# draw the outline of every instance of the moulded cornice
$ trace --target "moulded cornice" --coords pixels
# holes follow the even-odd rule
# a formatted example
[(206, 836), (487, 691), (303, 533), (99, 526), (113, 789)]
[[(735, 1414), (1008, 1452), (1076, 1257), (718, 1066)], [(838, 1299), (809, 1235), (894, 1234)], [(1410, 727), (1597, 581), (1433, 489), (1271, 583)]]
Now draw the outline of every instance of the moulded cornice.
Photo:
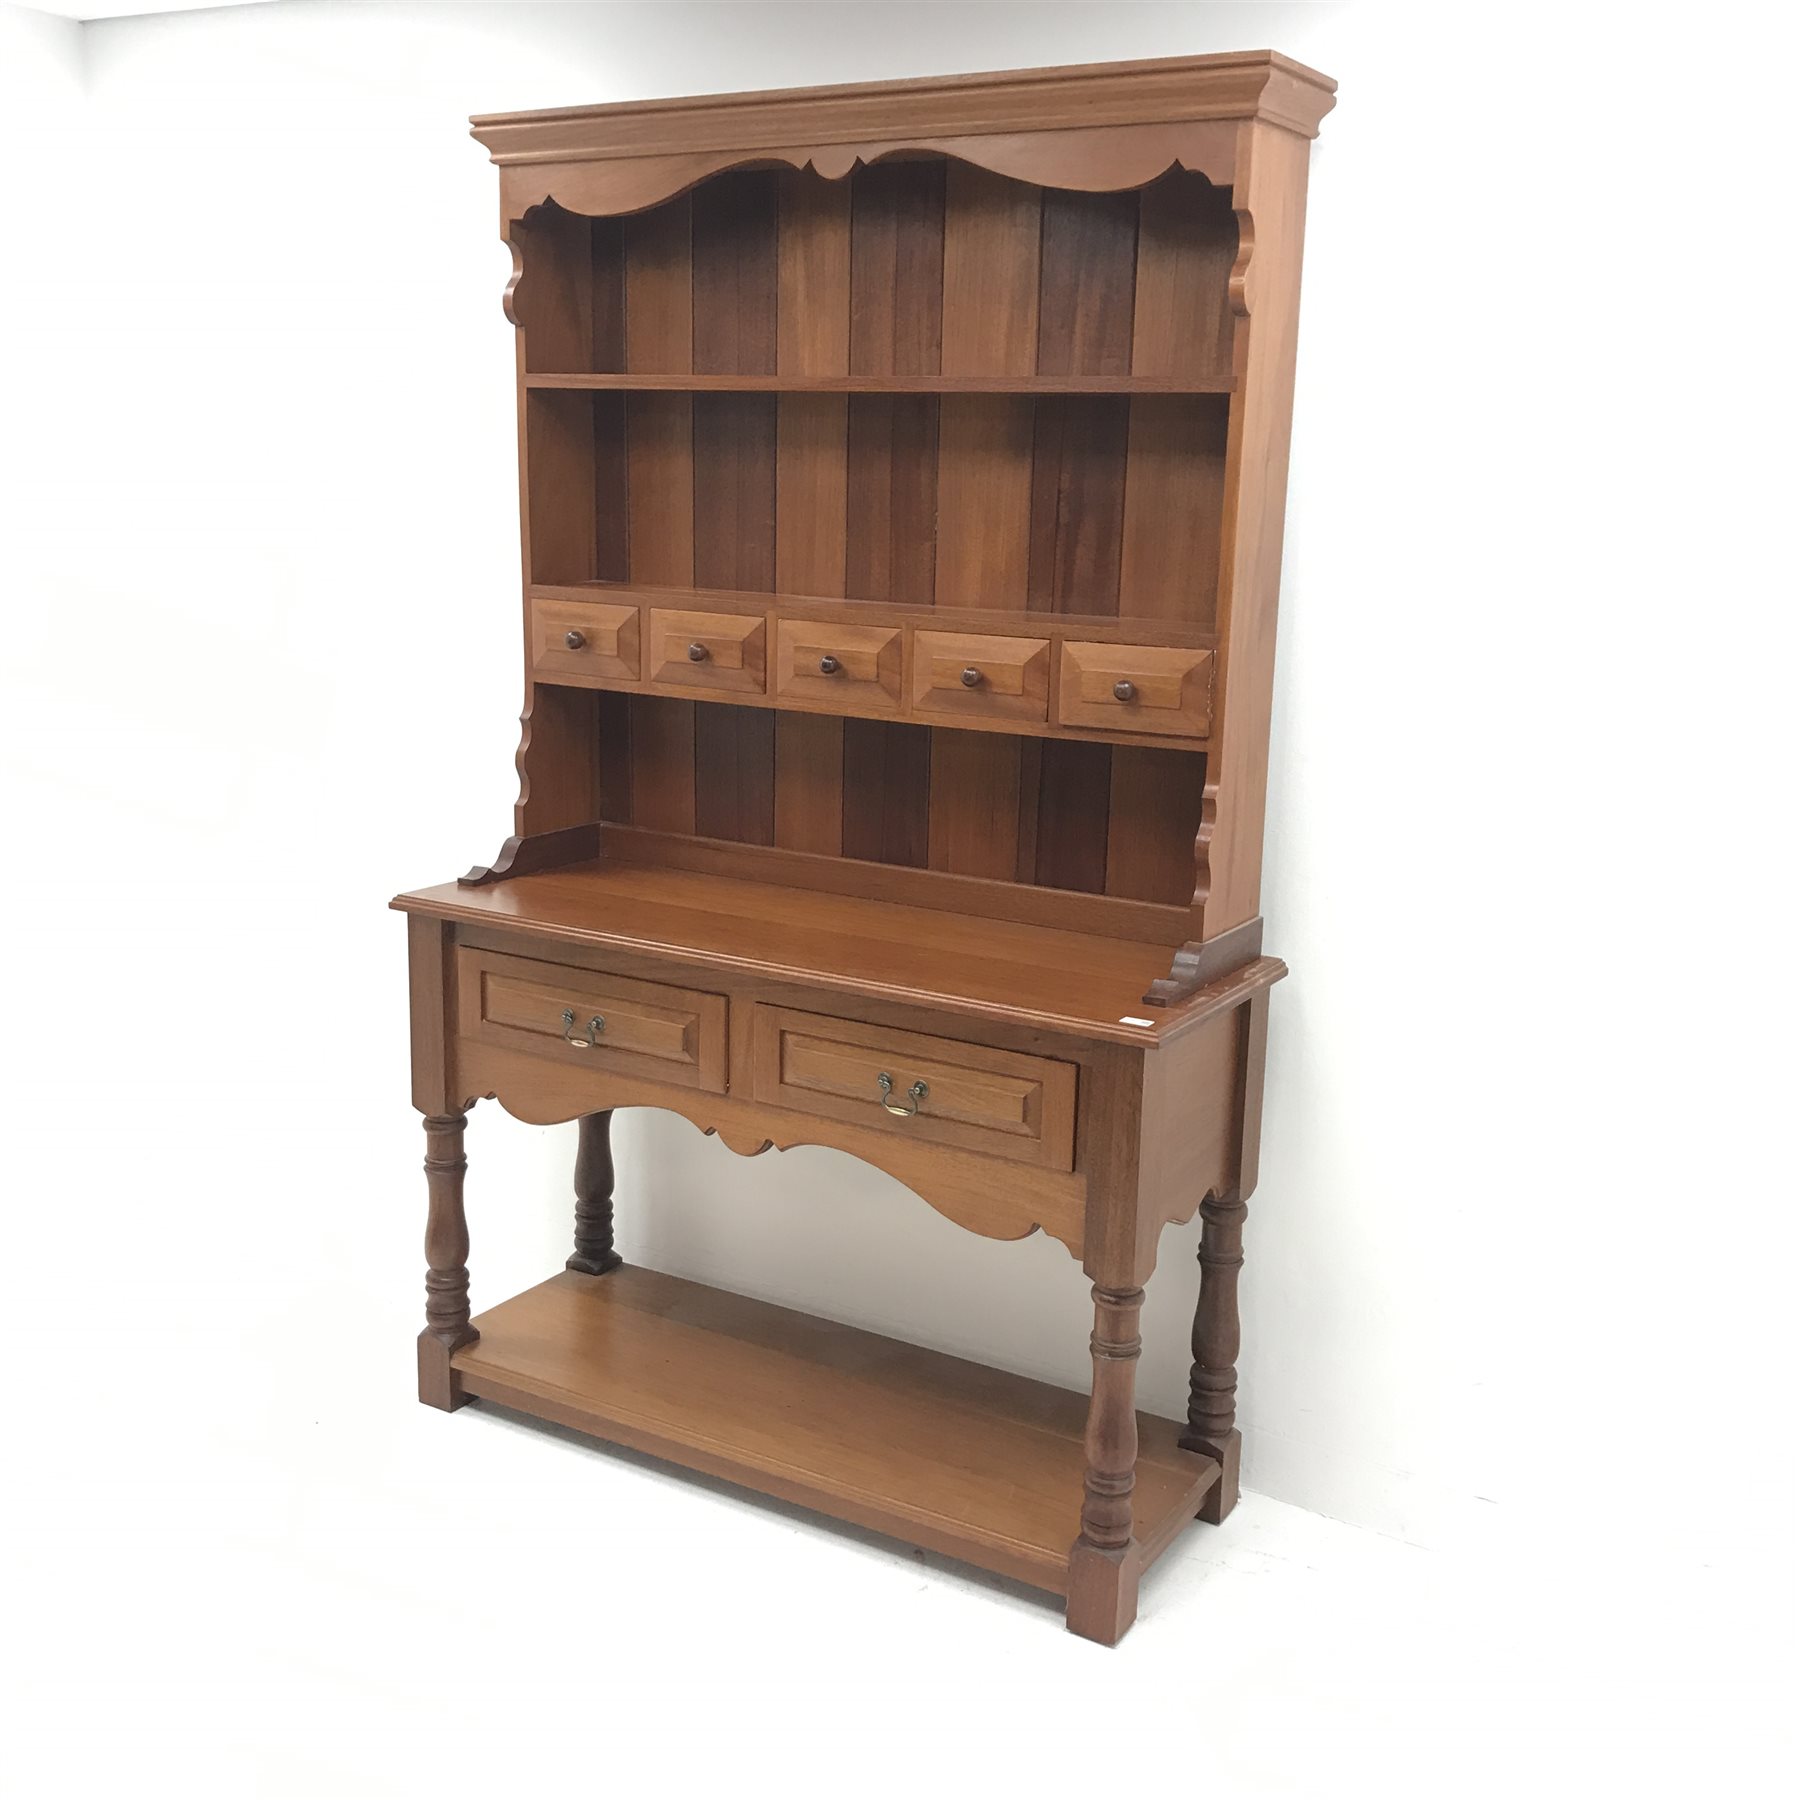
[(1273, 51), (1252, 52), (991, 73), (820, 88), (765, 91), (475, 116), (471, 132), (501, 166), (781, 150), (801, 145), (869, 144), (1209, 121), (1260, 119), (1311, 138), (1334, 101), (1335, 81)]

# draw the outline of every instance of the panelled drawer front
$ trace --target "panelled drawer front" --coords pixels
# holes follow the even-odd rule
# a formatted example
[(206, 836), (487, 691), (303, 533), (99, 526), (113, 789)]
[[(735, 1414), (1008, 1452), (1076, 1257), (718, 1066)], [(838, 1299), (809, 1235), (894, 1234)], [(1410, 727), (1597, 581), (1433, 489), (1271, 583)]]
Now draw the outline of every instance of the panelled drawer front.
[(757, 1101), (1060, 1171), (1072, 1170), (1076, 1066), (1047, 1058), (758, 1004), (754, 1012), (752, 1090)]
[(461, 1035), (504, 1048), (548, 1057), (567, 1065), (627, 1074), (720, 1094), (726, 1089), (726, 1004), (725, 997), (483, 950), (458, 950), (459, 1031)]
[(919, 630), (913, 634), (912, 700), (915, 711), (1042, 721), (1047, 717), (1050, 647), (1046, 639)]
[(778, 622), (774, 690), (777, 695), (813, 709), (884, 715), (898, 712), (901, 695), (902, 634), (899, 628), (783, 619)]
[(571, 679), (577, 682), (636, 682), (640, 671), (639, 610), (634, 606), (536, 598), (531, 605), (532, 664), (535, 675), (547, 680)]
[(1211, 650), (1162, 646), (1067, 641), (1062, 644), (1058, 684), (1058, 724), (1204, 738), (1210, 731), (1213, 659)]
[(766, 624), (762, 616), (652, 608), (649, 615), (648, 678), (653, 681), (715, 691), (763, 693), (766, 685)]

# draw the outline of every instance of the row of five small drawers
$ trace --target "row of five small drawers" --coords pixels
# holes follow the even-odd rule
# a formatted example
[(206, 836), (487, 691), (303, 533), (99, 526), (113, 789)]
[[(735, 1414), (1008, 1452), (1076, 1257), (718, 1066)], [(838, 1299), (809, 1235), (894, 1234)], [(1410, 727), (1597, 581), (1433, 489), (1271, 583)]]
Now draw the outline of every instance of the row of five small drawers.
[(532, 604), (533, 667), (538, 680), (685, 690), (721, 698), (766, 696), (811, 709), (872, 716), (921, 715), (1204, 739), (1211, 725), (1212, 651), (1157, 645), (976, 633), (855, 622), (678, 609), (539, 597)]

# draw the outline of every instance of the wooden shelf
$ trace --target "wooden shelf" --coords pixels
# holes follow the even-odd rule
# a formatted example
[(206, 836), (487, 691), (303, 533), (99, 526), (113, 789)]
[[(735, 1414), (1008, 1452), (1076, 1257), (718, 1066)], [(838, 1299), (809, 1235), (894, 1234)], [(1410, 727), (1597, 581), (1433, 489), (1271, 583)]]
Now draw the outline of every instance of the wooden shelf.
[[(627, 1266), (600, 1277), (564, 1272), (475, 1319), (479, 1341), (456, 1352), (451, 1364), (464, 1392), (896, 1536), (1057, 1594), (1065, 1591), (1068, 1554), (1079, 1532), (1087, 1396), (677, 1278)], [(1219, 1476), (1215, 1461), (1179, 1449), (1177, 1424), (1142, 1413), (1132, 1517), (1146, 1560), (1167, 1547)]]
[(1265, 958), (1175, 1007), (1146, 1011), (1141, 1000), (1150, 983), (1168, 974), (1173, 938), (1160, 944), (678, 868), (607, 860), (470, 887), (448, 884), (398, 896), (393, 905), (406, 912), (598, 949), (645, 952), (687, 963), (702, 974), (709, 967), (1077, 1036), (1139, 1046), (1161, 1043), (1245, 999), (1234, 983), (1265, 983), (1280, 966)]
[(1233, 377), (1048, 376), (794, 376), (734, 374), (532, 373), (523, 378), (526, 388), (573, 391), (718, 392), (842, 394), (1192, 395), (1233, 393), (1236, 385)]

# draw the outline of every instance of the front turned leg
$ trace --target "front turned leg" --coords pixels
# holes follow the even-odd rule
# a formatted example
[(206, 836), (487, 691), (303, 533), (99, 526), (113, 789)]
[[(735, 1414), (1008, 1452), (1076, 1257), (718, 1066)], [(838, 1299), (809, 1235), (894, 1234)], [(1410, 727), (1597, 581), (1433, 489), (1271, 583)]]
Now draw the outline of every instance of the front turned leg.
[(1084, 1441), (1086, 1460), (1080, 1534), (1070, 1554), (1066, 1620), (1069, 1631), (1107, 1645), (1116, 1644), (1135, 1619), (1141, 1562), (1132, 1534), (1132, 1502), (1138, 1446), (1134, 1369), (1142, 1347), (1137, 1327), (1144, 1290), (1094, 1286), (1095, 1326), (1091, 1341), (1093, 1385)]
[(567, 1261), (566, 1268), (598, 1277), (621, 1265), (622, 1259), (614, 1249), (613, 1209), (614, 1169), (610, 1148), (611, 1110), (582, 1116), (579, 1122), (579, 1141), (574, 1180), (576, 1200), (574, 1252)]
[(1241, 1434), (1235, 1427), (1236, 1364), (1240, 1347), (1238, 1280), (1243, 1261), (1242, 1232), (1247, 1208), (1236, 1192), (1229, 1191), (1203, 1200), (1200, 1209), (1203, 1223), (1199, 1254), (1201, 1282), (1193, 1329), (1188, 1426), (1181, 1439), (1183, 1447), (1214, 1458), (1220, 1465), (1220, 1478), (1204, 1497), (1198, 1517), (1219, 1524), (1234, 1508), (1239, 1496)]
[(451, 1365), (452, 1354), (479, 1337), (470, 1323), (467, 1259), (469, 1243), (463, 1200), (463, 1181), (467, 1166), (463, 1150), (465, 1114), (425, 1117), (427, 1151), (424, 1165), (428, 1181), (429, 1207), (425, 1245), (428, 1267), (426, 1278), (426, 1326), (418, 1340), (419, 1396), (422, 1403), (448, 1411), (463, 1405), (467, 1398)]

